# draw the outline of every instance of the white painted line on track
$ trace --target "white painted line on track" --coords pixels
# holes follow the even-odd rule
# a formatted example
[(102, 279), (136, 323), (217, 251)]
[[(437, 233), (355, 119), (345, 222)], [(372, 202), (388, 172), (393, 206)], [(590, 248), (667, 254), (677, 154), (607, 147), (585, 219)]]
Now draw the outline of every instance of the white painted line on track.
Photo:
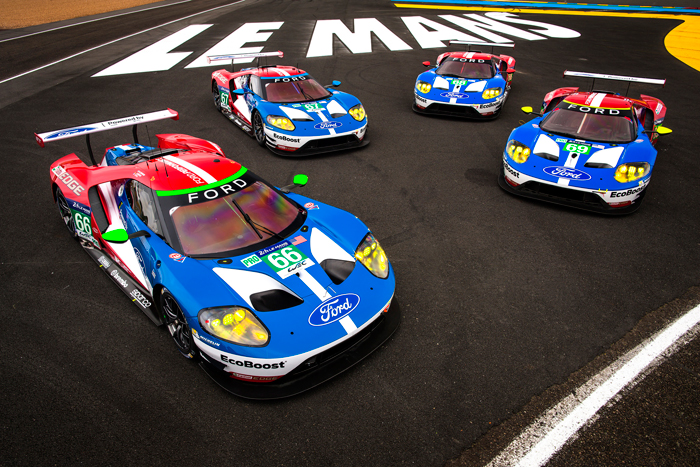
[(90, 23), (103, 20), (146, 11), (162, 8), (192, 1), (193, 0), (184, 0), (177, 2), (158, 6), (150, 7), (134, 11), (126, 12), (114, 15), (97, 18), (90, 20), (57, 27), (23, 35), (1, 40), (0, 43), (28, 37), (71, 27)]
[(490, 462), (487, 467), (507, 466), (528, 467), (538, 467), (543, 465), (573, 437), (581, 427), (595, 419), (598, 411), (622, 390), (639, 377), (651, 366), (660, 362), (661, 356), (672, 347), (676, 350), (678, 341), (700, 322), (700, 305), (698, 305), (655, 336), (642, 343), (592, 378), (536, 420), (528, 427), (503, 451)]
[(203, 14), (223, 8), (225, 8), (245, 1), (247, 0), (239, 0), (234, 2), (197, 13), (181, 18), (138, 32), (91, 48), (72, 55), (48, 64), (20, 74), (0, 81), (1, 84), (46, 68), (95, 50), (138, 35), (147, 32), (181, 21)]

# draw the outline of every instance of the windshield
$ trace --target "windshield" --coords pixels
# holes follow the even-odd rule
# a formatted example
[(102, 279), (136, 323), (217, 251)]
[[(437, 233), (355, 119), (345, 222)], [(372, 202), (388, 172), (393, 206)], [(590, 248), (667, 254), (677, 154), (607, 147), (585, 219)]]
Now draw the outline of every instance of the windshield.
[(635, 139), (635, 130), (633, 122), (628, 116), (618, 115), (606, 115), (586, 113), (581, 111), (558, 108), (551, 112), (540, 124), (540, 128), (545, 131), (565, 136), (592, 141), (612, 143), (628, 143)]
[(493, 77), (493, 69), (490, 61), (473, 59), (464, 59), (451, 57), (446, 59), (441, 63), (436, 72), (439, 75), (457, 77), (471, 79), (489, 79)]
[[(195, 203), (178, 203), (168, 209), (173, 225), (185, 255), (229, 255), (232, 251), (252, 246), (276, 236), (284, 238), (280, 233), (291, 226), (300, 214), (299, 208), (265, 183), (257, 180), (236, 192), (208, 200), (201, 197), (203, 202)], [(248, 215), (255, 228), (247, 222), (241, 210)], [(204, 192), (205, 197), (213, 189)]]
[(329, 91), (308, 75), (290, 77), (262, 79), (264, 91), (264, 97), (267, 101), (275, 103), (292, 103), (323, 99), (332, 96)]

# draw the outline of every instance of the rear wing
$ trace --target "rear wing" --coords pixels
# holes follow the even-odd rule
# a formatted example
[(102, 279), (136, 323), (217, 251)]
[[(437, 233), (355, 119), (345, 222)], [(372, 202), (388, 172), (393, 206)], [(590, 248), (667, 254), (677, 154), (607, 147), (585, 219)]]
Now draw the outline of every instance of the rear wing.
[(55, 141), (85, 135), (89, 154), (93, 165), (97, 165), (95, 161), (90, 143), (89, 135), (93, 133), (105, 131), (128, 126), (132, 126), (132, 131), (135, 144), (138, 144), (137, 124), (166, 119), (179, 120), (179, 113), (169, 108), (168, 109), (154, 112), (95, 123), (68, 128), (39, 134), (35, 133), (36, 140), (40, 147), (44, 147), (46, 142)]
[(633, 83), (642, 83), (660, 85), (665, 86), (666, 79), (659, 79), (645, 78), (626, 76), (603, 74), (573, 71), (565, 70), (563, 75), (564, 79), (568, 76), (590, 78), (592, 79), (591, 89), (592, 91), (595, 84), (595, 80), (598, 79), (620, 81), (628, 82), (627, 92), (629, 92), (629, 86)]
[(474, 45), (496, 46), (514, 48), (514, 42), (506, 43), (502, 43), (480, 42), (476, 41), (474, 42), (470, 41), (450, 40), (449, 45), (457, 44), (458, 45), (465, 45), (469, 46)]
[(236, 59), (248, 59), (257, 58), (259, 63), (260, 58), (271, 57), (278, 57), (283, 58), (285, 54), (281, 51), (274, 52), (248, 53), (216, 55), (207, 56), (207, 60), (209, 64), (215, 61), (231, 61), (232, 71), (234, 71), (234, 64)]

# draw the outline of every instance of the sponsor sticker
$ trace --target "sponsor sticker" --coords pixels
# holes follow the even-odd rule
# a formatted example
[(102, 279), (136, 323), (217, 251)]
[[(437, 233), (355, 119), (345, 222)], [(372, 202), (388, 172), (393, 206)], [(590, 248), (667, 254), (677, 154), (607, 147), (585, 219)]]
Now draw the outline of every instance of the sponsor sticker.
[(308, 323), (313, 326), (323, 326), (339, 320), (351, 313), (360, 304), (360, 298), (357, 294), (345, 293), (331, 298), (325, 301), (315, 308), (309, 316)]
[(312, 202), (309, 202), (304, 205), (304, 207), (308, 210), (319, 209), (319, 207)]
[(104, 256), (100, 256), (98, 259), (98, 261), (102, 267), (107, 268), (109, 268), (111, 265), (110, 261)]
[(277, 369), (284, 368), (284, 365), (288, 362), (284, 361), (281, 361), (277, 363), (260, 363), (254, 362), (247, 360), (238, 360), (227, 355), (221, 354), (221, 361), (226, 363), (230, 365), (234, 365), (243, 367), (247, 368), (264, 369)]
[(292, 138), (285, 135), (281, 135), (276, 133), (273, 133), (274, 138), (284, 141), (294, 143), (298, 143), (300, 142), (300, 138)]
[(241, 260), (242, 264), (248, 268), (252, 266), (261, 262), (262, 260), (256, 255), (254, 254), (250, 256), (242, 259)]
[(133, 301), (137, 303), (142, 307), (146, 309), (151, 306), (151, 302), (138, 290), (137, 289), (133, 289), (130, 294), (131, 297), (133, 297)]
[(78, 196), (85, 190), (76, 179), (69, 174), (61, 165), (58, 165), (51, 170), (56, 176), (69, 189)]
[(169, 256), (170, 258), (179, 263), (183, 263), (186, 257), (178, 253), (171, 253)]
[(610, 198), (619, 198), (628, 196), (639, 193), (647, 186), (645, 185), (640, 185), (639, 187), (628, 189), (628, 190), (612, 192), (610, 194)]

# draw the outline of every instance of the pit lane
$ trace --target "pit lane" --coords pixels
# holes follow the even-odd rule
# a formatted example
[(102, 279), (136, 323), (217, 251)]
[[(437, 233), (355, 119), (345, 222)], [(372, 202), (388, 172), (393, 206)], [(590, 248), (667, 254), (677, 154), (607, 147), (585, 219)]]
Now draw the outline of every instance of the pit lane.
[[(257, 465), (443, 465), (537, 396), (586, 365), (637, 325), (644, 315), (684, 294), (698, 280), (698, 202), (693, 114), (697, 98), (696, 70), (666, 52), (663, 38), (682, 21), (675, 19), (517, 13), (522, 18), (572, 28), (581, 38), (516, 41), (514, 87), (501, 117), (493, 122), (466, 122), (415, 115), (411, 110), (412, 81), (428, 61), (449, 48), (424, 49), (406, 29), (401, 16), (420, 16), (459, 29), (437, 17), (446, 11), (395, 8), (391, 3), (245, 2), (151, 30), (1, 85), (4, 217), (2, 238), (3, 326), (3, 450), (13, 463), (98, 462), (145, 464), (200, 462)], [(279, 186), (301, 171), (311, 177), (304, 194), (355, 213), (371, 227), (393, 262), (405, 320), (393, 340), (358, 367), (298, 399), (269, 404), (252, 404), (229, 396), (177, 354), (165, 330), (154, 328), (65, 234), (51, 201), (47, 179), (49, 163), (74, 150), (85, 157), (84, 143), (77, 139), (38, 149), (31, 133), (165, 108), (178, 109), (182, 120), (150, 126), (149, 132), (183, 132), (217, 142), (232, 157)], [(666, 123), (675, 132), (658, 143), (659, 158), (644, 206), (633, 216), (612, 219), (511, 197), (496, 186), (502, 148), (511, 129), (527, 118), (517, 109), (525, 104), (537, 107), (546, 92), (575, 82), (560, 78), (566, 68), (669, 79), (665, 88), (634, 86), (630, 94), (646, 93), (660, 98), (670, 107)], [(265, 42), (249, 44), (286, 52), (284, 62), (297, 64), (322, 81), (343, 80), (341, 89), (357, 95), (368, 111), (372, 144), (362, 150), (305, 159), (284, 159), (268, 154), (212, 108), (207, 81), (212, 68), (184, 68), (244, 23), (285, 21)], [(41, 38), (41, 57), (27, 52), (34, 42), (2, 46), (9, 56), (26, 48), (21, 60), (9, 60), (3, 72), (7, 78), (62, 57), (177, 19), (150, 16), (125, 23), (117, 20)], [(375, 36), (371, 53), (353, 53), (335, 39), (332, 56), (305, 57), (317, 19), (342, 19), (351, 28), (354, 18), (375, 17), (412, 49), (392, 50)], [(165, 71), (91, 77), (190, 24), (215, 25), (171, 52), (191, 52), (190, 58)], [(92, 139), (95, 148), (126, 142), (131, 135), (112, 132)], [(202, 2), (210, 9), (231, 2)]]

